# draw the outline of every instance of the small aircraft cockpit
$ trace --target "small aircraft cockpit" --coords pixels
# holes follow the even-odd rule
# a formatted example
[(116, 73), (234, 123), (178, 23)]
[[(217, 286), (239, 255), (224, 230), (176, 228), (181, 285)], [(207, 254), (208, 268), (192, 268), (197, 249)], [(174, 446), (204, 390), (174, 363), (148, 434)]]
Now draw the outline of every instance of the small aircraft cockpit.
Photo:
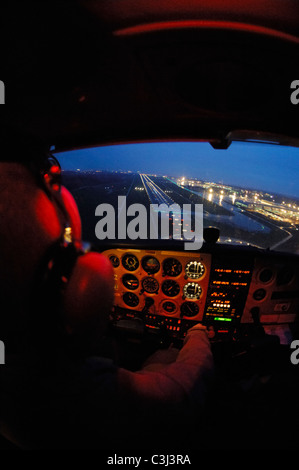
[[(298, 307), (297, 292), (298, 288), (297, 265), (299, 208), (296, 192), (298, 149), (279, 145), (253, 142), (234, 142), (225, 150), (214, 149), (209, 143), (183, 142), (165, 142), (119, 145), (66, 152), (56, 155), (62, 166), (62, 180), (75, 198), (82, 218), (83, 238), (109, 258), (113, 267), (115, 280), (114, 311), (117, 326), (121, 318), (142, 317), (149, 329), (167, 332), (171, 338), (183, 338), (186, 328), (194, 322), (202, 322), (208, 326), (210, 338), (214, 340), (241, 334), (241, 329), (260, 327), (279, 335), (284, 345), (290, 341)], [(97, 200), (106, 202), (97, 205)]]
[(0, 312), (0, 449), (95, 449), (103, 453), (105, 463), (139, 465), (128, 451), (147, 452), (144, 463), (168, 465), (196, 459), (202, 450), (296, 449), (299, 381), (299, 131), (298, 6), (295, 1), (245, 2), (159, 1), (159, 7), (152, 1), (108, 1), (24, 3), (6, 7), (1, 18), (1, 40), (9, 40), (10, 48), (3, 56), (1, 124), (0, 187), (0, 294), (6, 307)]

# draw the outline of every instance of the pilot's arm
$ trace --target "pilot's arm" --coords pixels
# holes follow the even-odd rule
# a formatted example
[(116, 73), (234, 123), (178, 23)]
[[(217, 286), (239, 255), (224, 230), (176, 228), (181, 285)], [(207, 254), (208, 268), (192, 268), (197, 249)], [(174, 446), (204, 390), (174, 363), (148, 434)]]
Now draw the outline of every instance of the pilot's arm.
[[(134, 372), (114, 366), (110, 361), (95, 357), (86, 360), (81, 371), (84, 381), (78, 397), (67, 401), (65, 405), (74, 415), (75, 438), (78, 431), (81, 436), (84, 427), (88, 447), (102, 446), (116, 449), (121, 448), (165, 448), (169, 445), (188, 445), (189, 439), (183, 444), (183, 438), (188, 436), (194, 425), (199, 429), (205, 429), (201, 419), (204, 409), (206, 397), (213, 378), (213, 359), (210, 343), (205, 328), (199, 324), (188, 330), (182, 349), (159, 350), (149, 359), (141, 370)], [(189, 431), (184, 432), (185, 426)], [(75, 409), (78, 402), (78, 410)]]
[(175, 404), (182, 404), (186, 401), (186, 406), (192, 403), (197, 406), (202, 406), (204, 402), (206, 388), (212, 376), (213, 370), (213, 358), (209, 340), (204, 326), (197, 324), (188, 331), (181, 351), (174, 348), (163, 350), (159, 350), (148, 359), (143, 367), (139, 372), (135, 373), (122, 369), (118, 371), (119, 382), (124, 393), (133, 394), (142, 401), (146, 400), (164, 402)]
[(213, 361), (210, 344), (205, 329), (199, 324), (189, 330), (181, 350), (159, 351), (152, 356), (143, 369), (133, 372), (116, 366), (112, 360), (99, 357), (90, 357), (81, 363), (68, 365), (68, 361), (60, 361), (59, 371), (55, 368), (51, 373), (47, 372), (36, 390), (32, 390), (30, 403), (26, 400), (25, 414), (21, 421), (28, 423), (22, 431), (26, 433), (21, 440), (26, 448), (99, 449), (166, 449), (170, 446), (189, 446), (194, 426), (200, 431), (205, 429), (202, 417), (205, 405), (205, 401), (213, 375)]

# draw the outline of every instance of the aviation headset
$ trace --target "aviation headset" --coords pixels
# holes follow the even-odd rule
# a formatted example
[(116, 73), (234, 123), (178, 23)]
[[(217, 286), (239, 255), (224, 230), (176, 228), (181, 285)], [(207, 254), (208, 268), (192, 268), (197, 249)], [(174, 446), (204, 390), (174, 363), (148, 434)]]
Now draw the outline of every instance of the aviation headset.
[[(113, 302), (113, 271), (110, 261), (99, 253), (83, 251), (81, 237), (81, 220), (78, 208), (72, 195), (61, 183), (61, 168), (56, 158), (50, 154), (46, 154), (44, 158), (27, 160), (22, 162), (34, 176), (38, 186), (45, 192), (56, 208), (63, 222), (63, 228), (60, 239), (49, 248), (41, 261), (37, 274), (35, 283), (37, 292), (33, 310), (36, 312), (30, 322), (38, 322), (34, 329), (47, 325), (50, 334), (54, 332), (61, 338), (74, 338), (82, 343), (82, 347), (97, 330), (97, 336), (106, 330), (110, 310)], [(43, 312), (39, 312), (41, 304)]]

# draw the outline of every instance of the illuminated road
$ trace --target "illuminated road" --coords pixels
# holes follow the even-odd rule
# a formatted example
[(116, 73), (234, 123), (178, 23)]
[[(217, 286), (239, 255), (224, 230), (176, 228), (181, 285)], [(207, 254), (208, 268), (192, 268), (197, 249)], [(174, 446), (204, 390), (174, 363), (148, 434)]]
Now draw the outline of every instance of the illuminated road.
[(140, 174), (141, 179), (151, 204), (165, 204), (170, 205), (174, 203), (173, 199), (168, 196), (149, 176), (144, 174)]
[[(144, 174), (139, 174), (150, 202), (150, 204), (155, 204), (159, 206), (162, 204), (166, 204), (168, 207), (176, 203), (175, 201), (162, 190), (148, 175)], [(176, 225), (173, 225), (173, 235), (169, 235), (177, 239), (183, 239), (181, 231), (181, 210), (179, 205), (178, 210), (173, 210), (173, 223)], [(151, 219), (152, 229), (153, 233), (158, 234), (158, 220), (154, 216), (155, 208), (154, 212), (151, 212)], [(170, 239), (169, 238), (168, 232), (166, 235), (166, 239)], [(160, 237), (163, 239), (163, 235)]]

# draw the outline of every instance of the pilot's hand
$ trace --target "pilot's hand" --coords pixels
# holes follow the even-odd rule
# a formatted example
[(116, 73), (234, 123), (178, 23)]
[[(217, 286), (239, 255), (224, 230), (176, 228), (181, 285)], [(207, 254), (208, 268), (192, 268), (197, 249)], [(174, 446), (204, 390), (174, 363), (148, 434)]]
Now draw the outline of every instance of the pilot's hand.
[[(176, 361), (179, 353), (180, 349), (173, 347), (171, 344), (168, 349), (158, 350), (154, 353), (147, 359), (143, 365), (142, 370), (154, 370), (156, 371), (164, 367), (165, 365), (170, 364)], [(189, 329), (186, 336), (184, 341), (183, 346), (187, 343), (191, 336), (196, 335), (203, 335), (208, 337), (208, 332), (206, 327), (200, 323), (198, 323)]]
[(190, 328), (188, 329), (187, 334), (187, 335), (190, 334), (195, 331), (202, 330), (200, 331), (205, 331), (207, 334), (207, 327), (200, 323), (198, 323), (196, 324)]
[(188, 330), (187, 333), (186, 337), (194, 332), (203, 331), (205, 332), (207, 336), (210, 340), (214, 338), (215, 334), (214, 328), (212, 326), (208, 327), (200, 323), (199, 323), (195, 325)]

